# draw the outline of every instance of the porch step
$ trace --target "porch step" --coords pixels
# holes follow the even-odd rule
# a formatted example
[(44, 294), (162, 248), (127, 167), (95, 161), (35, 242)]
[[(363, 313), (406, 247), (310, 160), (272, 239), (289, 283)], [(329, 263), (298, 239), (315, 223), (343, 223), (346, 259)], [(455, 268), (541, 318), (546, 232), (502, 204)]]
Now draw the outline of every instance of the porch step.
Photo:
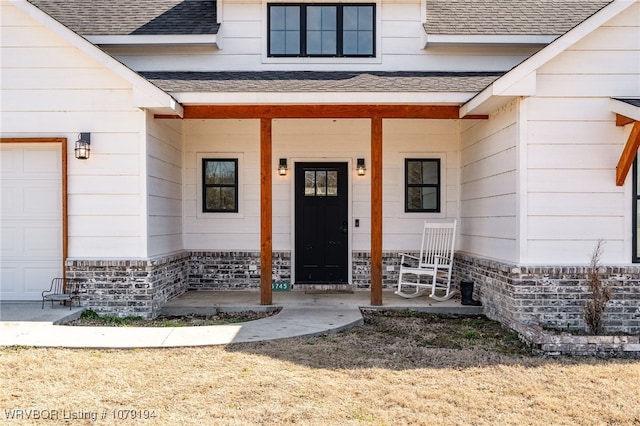
[(353, 290), (345, 289), (313, 289), (308, 289), (310, 290), (305, 290), (305, 294), (353, 294)]
[(353, 286), (346, 284), (303, 284), (294, 286), (291, 290), (298, 291), (303, 291), (307, 294), (353, 294)]

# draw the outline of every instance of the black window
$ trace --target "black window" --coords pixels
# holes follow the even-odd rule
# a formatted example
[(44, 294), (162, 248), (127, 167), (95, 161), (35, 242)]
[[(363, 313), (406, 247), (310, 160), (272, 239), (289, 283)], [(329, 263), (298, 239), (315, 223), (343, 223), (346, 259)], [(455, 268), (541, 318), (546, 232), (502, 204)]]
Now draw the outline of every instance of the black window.
[(238, 212), (238, 159), (205, 159), (202, 160), (203, 200), (203, 212)]
[(441, 181), (440, 177), (441, 171), (440, 159), (405, 159), (405, 212), (440, 212), (441, 207), (440, 205)]
[(638, 234), (639, 232), (640, 221), (638, 217), (640, 213), (640, 174), (638, 170), (638, 155), (636, 158), (633, 168), (633, 236), (632, 241), (633, 247), (632, 254), (634, 263), (640, 263), (640, 251)]
[(371, 4), (269, 4), (268, 9), (268, 55), (274, 57), (322, 56), (327, 57), (375, 57), (375, 5)]

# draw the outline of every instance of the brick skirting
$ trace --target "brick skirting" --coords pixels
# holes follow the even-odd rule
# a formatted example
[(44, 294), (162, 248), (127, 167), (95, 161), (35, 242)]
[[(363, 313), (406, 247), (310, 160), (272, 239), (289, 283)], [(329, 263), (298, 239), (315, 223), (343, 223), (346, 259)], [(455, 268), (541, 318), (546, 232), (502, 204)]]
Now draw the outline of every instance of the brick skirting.
[[(86, 292), (82, 304), (101, 313), (121, 316), (132, 315), (151, 317), (157, 316), (162, 304), (188, 290), (237, 290), (260, 289), (260, 252), (239, 252), (185, 251), (179, 253), (146, 260), (67, 260), (66, 265), (67, 277), (83, 279)], [(453, 287), (458, 289), (460, 280), (474, 281), (475, 297), (482, 300), (486, 316), (504, 323), (517, 322), (529, 325), (562, 330), (584, 330), (586, 326), (582, 311), (585, 301), (589, 299), (586, 282), (587, 266), (564, 266), (524, 267), (456, 252), (454, 266)], [(603, 281), (612, 288), (612, 298), (605, 310), (603, 317), (604, 331), (611, 333), (640, 334), (640, 266), (632, 265), (621, 267), (603, 267)], [(370, 252), (353, 252), (352, 265), (353, 288), (370, 289)], [(291, 252), (273, 252), (272, 281), (291, 282)], [(383, 257), (383, 288), (393, 288), (397, 281), (399, 265), (398, 252), (384, 252)]]
[[(456, 253), (454, 266), (457, 279), (468, 279), (474, 281), (484, 306), (484, 312), (488, 317), (507, 323), (513, 321), (550, 329), (573, 331), (586, 331), (586, 325), (583, 315), (583, 307), (590, 297), (586, 280), (588, 270), (588, 266), (555, 266), (523, 267), (460, 253)], [(640, 266), (636, 265), (614, 267), (602, 266), (601, 275), (603, 282), (611, 288), (612, 296), (604, 311), (603, 318), (603, 328), (606, 333), (617, 333), (640, 334)]]

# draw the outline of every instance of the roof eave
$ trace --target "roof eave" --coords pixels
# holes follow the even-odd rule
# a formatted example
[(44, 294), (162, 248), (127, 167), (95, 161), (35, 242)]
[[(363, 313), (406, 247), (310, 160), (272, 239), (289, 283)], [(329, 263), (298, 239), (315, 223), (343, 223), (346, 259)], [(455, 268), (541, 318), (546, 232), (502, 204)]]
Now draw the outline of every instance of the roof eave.
[(479, 35), (473, 34), (465, 35), (459, 34), (455, 35), (437, 34), (431, 34), (427, 33), (424, 39), (424, 50), (429, 46), (544, 46), (549, 44), (559, 37), (558, 35), (516, 35), (512, 34), (494, 35)]
[(477, 92), (337, 92), (333, 91), (321, 92), (176, 92), (170, 92), (182, 105), (236, 105), (269, 104), (399, 104), (461, 105), (473, 97)]
[(640, 107), (631, 104), (619, 99), (610, 99), (610, 105), (611, 111), (615, 113), (635, 120), (640, 122)]
[(84, 35), (85, 39), (94, 44), (104, 46), (178, 46), (182, 47), (207, 46), (219, 48), (217, 34), (178, 35), (168, 34), (166, 35)]

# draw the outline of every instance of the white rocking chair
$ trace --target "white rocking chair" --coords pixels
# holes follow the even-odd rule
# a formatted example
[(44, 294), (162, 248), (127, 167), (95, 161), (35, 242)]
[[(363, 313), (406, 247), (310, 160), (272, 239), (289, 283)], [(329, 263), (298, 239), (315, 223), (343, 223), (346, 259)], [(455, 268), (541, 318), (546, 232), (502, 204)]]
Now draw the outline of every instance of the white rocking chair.
[[(445, 301), (454, 296), (455, 292), (451, 290), (451, 283), (456, 227), (456, 220), (442, 223), (425, 221), (421, 248), (419, 257), (401, 253), (400, 269), (397, 290), (395, 294), (407, 298), (414, 298), (423, 294), (427, 289), (431, 288), (430, 298), (439, 301)], [(415, 287), (415, 291), (407, 293), (403, 292), (403, 286)], [(420, 280), (426, 276), (429, 280)]]

